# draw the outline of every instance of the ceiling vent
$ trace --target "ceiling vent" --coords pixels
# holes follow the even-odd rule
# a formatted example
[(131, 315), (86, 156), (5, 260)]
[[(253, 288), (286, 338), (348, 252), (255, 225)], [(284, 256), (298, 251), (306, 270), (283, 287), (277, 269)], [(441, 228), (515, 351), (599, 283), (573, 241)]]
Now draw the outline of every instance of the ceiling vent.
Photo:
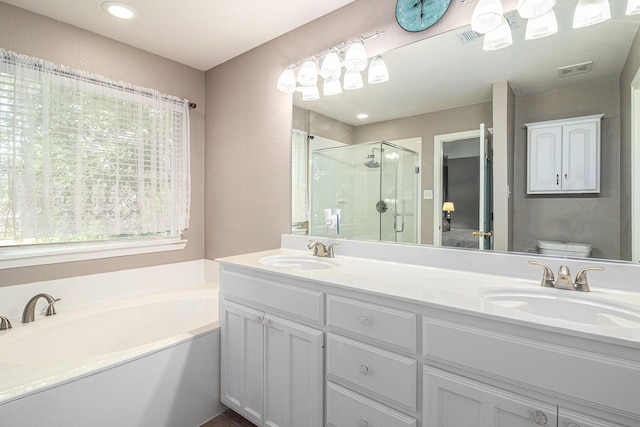
[(558, 77), (564, 77), (590, 72), (592, 69), (593, 61), (588, 61), (590, 62), (586, 62), (558, 68)]
[(479, 35), (475, 32), (469, 29), (469, 30), (464, 31), (456, 34), (464, 46), (465, 45), (471, 43), (479, 39)]

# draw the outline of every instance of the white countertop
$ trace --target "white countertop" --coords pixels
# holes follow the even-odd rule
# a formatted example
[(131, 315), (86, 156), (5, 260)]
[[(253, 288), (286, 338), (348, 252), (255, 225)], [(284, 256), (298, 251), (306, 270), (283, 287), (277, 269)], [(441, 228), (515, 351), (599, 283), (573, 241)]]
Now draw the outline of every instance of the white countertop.
[(486, 300), (482, 294), (493, 289), (540, 292), (547, 293), (552, 299), (556, 293), (560, 297), (568, 296), (584, 299), (590, 297), (607, 300), (614, 304), (624, 306), (634, 312), (640, 313), (640, 293), (599, 288), (592, 285), (590, 293), (540, 287), (540, 280), (520, 279), (511, 277), (462, 271), (338, 255), (330, 260), (340, 265), (326, 269), (302, 269), (270, 266), (260, 262), (261, 258), (274, 255), (311, 256), (308, 251), (281, 249), (245, 254), (217, 259), (221, 264), (248, 268), (289, 277), (300, 278), (332, 286), (359, 291), (385, 297), (474, 315), (487, 318), (503, 320), (513, 323), (564, 334), (640, 349), (640, 328), (635, 325), (597, 325), (531, 314), (518, 309), (499, 306)]

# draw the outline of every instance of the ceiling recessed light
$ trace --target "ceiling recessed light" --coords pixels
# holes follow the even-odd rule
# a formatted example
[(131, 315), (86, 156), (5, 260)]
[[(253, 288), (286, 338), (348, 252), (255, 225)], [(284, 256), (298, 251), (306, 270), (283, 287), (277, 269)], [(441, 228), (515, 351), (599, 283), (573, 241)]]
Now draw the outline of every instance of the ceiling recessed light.
[(115, 17), (122, 19), (130, 19), (134, 18), (138, 13), (131, 7), (121, 3), (112, 1), (108, 1), (103, 3), (102, 4), (102, 9), (106, 12)]
[(359, 113), (361, 114), (357, 114), (357, 118), (360, 119), (365, 119), (369, 117), (368, 114), (364, 113)]

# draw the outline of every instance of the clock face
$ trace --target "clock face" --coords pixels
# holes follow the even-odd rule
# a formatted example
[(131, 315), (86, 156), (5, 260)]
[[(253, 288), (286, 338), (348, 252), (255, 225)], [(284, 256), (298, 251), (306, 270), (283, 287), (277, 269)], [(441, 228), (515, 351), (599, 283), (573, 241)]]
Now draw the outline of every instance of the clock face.
[(411, 32), (416, 32), (424, 30), (434, 24), (442, 17), (449, 7), (451, 0), (397, 0), (396, 13), (396, 18), (399, 25), (404, 29)]

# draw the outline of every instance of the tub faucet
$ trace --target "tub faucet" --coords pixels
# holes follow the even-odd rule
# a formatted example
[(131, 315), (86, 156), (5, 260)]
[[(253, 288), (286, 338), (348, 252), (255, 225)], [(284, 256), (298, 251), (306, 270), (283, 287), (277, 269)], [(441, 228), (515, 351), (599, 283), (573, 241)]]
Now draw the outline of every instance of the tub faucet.
[(316, 256), (321, 257), (334, 258), (335, 256), (333, 247), (336, 245), (340, 245), (340, 243), (333, 243), (326, 247), (323, 243), (309, 240), (308, 249), (313, 249), (313, 255)]
[(8, 318), (4, 317), (5, 316), (0, 316), (0, 331), (11, 329), (12, 327), (11, 323)]
[(37, 302), (40, 298), (44, 298), (47, 300), (48, 304), (45, 315), (47, 316), (51, 316), (56, 314), (54, 303), (60, 300), (60, 298), (56, 299), (51, 296), (47, 294), (42, 293), (36, 295), (29, 300), (24, 309), (22, 319), (22, 323), (29, 323), (34, 321), (35, 313), (35, 307)]

